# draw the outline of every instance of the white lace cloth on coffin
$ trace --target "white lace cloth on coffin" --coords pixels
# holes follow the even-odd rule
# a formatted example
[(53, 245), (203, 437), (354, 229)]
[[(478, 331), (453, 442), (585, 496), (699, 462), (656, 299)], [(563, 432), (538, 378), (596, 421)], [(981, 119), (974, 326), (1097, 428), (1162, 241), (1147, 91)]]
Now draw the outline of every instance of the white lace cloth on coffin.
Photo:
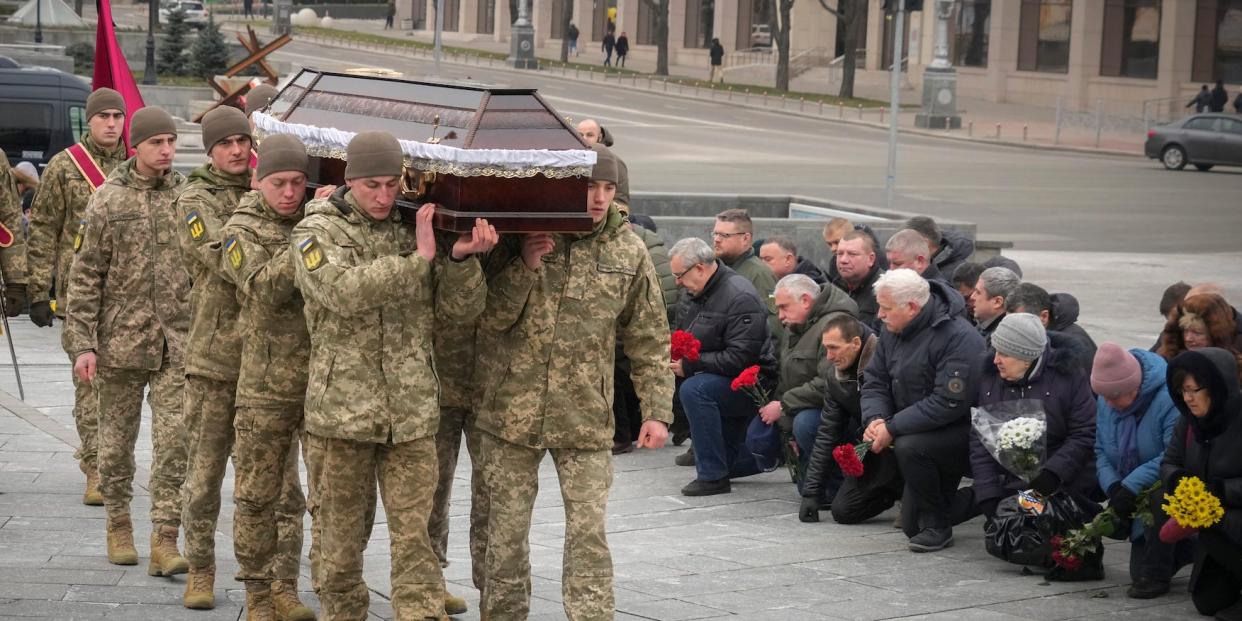
[[(529, 177), (539, 174), (552, 178), (563, 178), (575, 176), (589, 176), (597, 158), (594, 151), (582, 149), (562, 150), (538, 149), (465, 149), (444, 145), (405, 140), (398, 140), (412, 168), (424, 171), (460, 176)], [(345, 160), (347, 144), (357, 133), (330, 128), (283, 122), (263, 112), (255, 112), (252, 117), (261, 137), (274, 134), (287, 134), (297, 136), (307, 147), (308, 154)]]

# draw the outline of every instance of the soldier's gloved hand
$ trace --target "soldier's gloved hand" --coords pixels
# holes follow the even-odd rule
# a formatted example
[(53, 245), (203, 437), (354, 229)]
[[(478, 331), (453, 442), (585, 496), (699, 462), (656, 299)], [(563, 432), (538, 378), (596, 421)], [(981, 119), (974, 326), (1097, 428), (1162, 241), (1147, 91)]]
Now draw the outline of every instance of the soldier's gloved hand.
[(1115, 483), (1109, 491), (1109, 505), (1120, 518), (1125, 519), (1132, 517), (1136, 509), (1137, 503), (1137, 495), (1124, 486), (1119, 483)]
[(26, 285), (23, 283), (8, 283), (5, 289), (5, 306), (8, 317), (16, 317), (24, 312), (28, 302)]
[(802, 497), (799, 514), (800, 521), (807, 523), (819, 522), (819, 503), (817, 499), (812, 497)]
[(54, 314), (50, 306), (50, 301), (35, 302), (31, 305), (30, 316), (33, 323), (39, 327), (49, 327), (53, 325), (54, 319)]

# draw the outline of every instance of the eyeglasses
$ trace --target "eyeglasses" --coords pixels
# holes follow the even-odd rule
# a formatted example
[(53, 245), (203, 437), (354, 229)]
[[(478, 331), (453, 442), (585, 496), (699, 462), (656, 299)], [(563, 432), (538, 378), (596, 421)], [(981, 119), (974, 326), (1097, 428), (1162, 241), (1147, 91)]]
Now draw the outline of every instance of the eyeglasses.
[(713, 231), (711, 234), (714, 239), (726, 239), (738, 236), (744, 235), (747, 233), (743, 232), (727, 233)]
[(680, 273), (673, 272), (672, 274), (676, 280), (680, 280), (688, 273), (701, 265), (696, 263), (696, 264), (689, 267), (684, 270)]
[(1194, 396), (1201, 392), (1207, 390), (1207, 387), (1188, 388), (1183, 387), (1179, 389), (1179, 392), (1183, 398)]

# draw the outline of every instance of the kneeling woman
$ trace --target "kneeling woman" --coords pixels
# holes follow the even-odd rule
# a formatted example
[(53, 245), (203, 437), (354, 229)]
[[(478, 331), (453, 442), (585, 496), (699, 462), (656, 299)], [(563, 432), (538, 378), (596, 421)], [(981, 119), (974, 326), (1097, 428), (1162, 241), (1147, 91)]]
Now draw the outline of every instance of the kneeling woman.
[(1220, 499), (1225, 514), (1220, 521), (1198, 533), (1191, 587), (1193, 602), (1200, 613), (1222, 620), (1242, 620), (1242, 392), (1239, 387), (1237, 360), (1233, 353), (1220, 348), (1208, 347), (1181, 353), (1169, 363), (1168, 386), (1174, 403), (1181, 413), (1162, 465), (1161, 474), (1167, 491), (1173, 491), (1184, 477), (1196, 477), (1204, 482), (1208, 491)]
[(1028, 482), (1009, 471), (993, 457), (974, 431), (971, 435), (971, 465), (974, 477), (972, 489), (959, 491), (958, 507), (968, 498), (975, 504), (971, 514), (982, 513), (990, 519), (995, 518), (997, 505), (1004, 498), (1028, 488), (1046, 496), (1061, 490), (1070, 494), (1090, 513), (1098, 510), (1098, 505), (1087, 500), (1098, 497), (1094, 458), (1096, 407), (1087, 372), (1077, 361), (1082, 358), (1073, 347), (1080, 347), (1075, 339), (1055, 335), (1050, 339), (1038, 317), (1023, 313), (1005, 315), (991, 338), (992, 349), (983, 363), (978, 394), (978, 407), (985, 409), (1011, 400), (1034, 400), (1042, 403), (1046, 425), (1046, 458), (1041, 470)]

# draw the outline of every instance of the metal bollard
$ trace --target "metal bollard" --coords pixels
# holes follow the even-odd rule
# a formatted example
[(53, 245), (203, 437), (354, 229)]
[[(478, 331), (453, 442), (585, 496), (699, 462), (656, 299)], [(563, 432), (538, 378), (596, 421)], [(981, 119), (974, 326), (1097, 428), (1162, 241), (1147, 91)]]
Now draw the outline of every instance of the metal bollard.
[(819, 102), (819, 109), (818, 114), (823, 117), (824, 107), (824, 101), (821, 99)]
[(800, 112), (804, 112), (805, 110), (805, 97), (801, 97), (800, 100)]
[(885, 107), (882, 106), (879, 108), (880, 118), (879, 122), (882, 124), (884, 123), (885, 115)]
[(863, 119), (863, 106), (862, 104), (858, 104), (857, 109), (858, 115), (858, 119), (861, 120)]
[(1000, 123), (997, 123), (995, 127), (996, 131), (995, 136), (996, 139), (999, 139), (1001, 136), (1002, 127)]
[(844, 105), (843, 103), (839, 103), (837, 107), (838, 107), (838, 119), (843, 119), (844, 117)]
[(733, 87), (730, 85), (728, 88), (728, 95), (727, 100), (731, 102), (732, 101)]
[(1023, 131), (1022, 138), (1025, 143), (1028, 139), (1028, 125), (1024, 124), (1023, 127)]
[(764, 91), (762, 104), (765, 108), (767, 105), (768, 92)]
[(749, 104), (749, 98), (750, 92), (749, 88), (746, 88), (745, 91), (744, 103)]
[(968, 132), (968, 137), (973, 137), (973, 121), (969, 121), (967, 126)]
[(668, 92), (668, 83), (667, 79), (663, 79), (662, 81), (663, 85), (663, 92)]

